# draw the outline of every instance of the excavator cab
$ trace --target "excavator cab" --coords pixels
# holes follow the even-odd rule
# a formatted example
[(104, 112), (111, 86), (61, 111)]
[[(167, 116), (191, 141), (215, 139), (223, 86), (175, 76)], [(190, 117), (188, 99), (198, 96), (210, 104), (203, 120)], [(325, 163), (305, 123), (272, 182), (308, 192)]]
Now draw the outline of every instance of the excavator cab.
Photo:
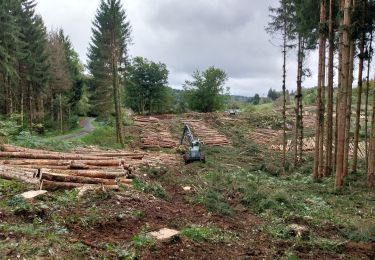
[(202, 144), (200, 140), (198, 139), (194, 139), (194, 137), (188, 125), (185, 124), (184, 129), (183, 135), (181, 139), (181, 145), (182, 145), (186, 135), (189, 145), (187, 152), (183, 155), (183, 158), (186, 164), (196, 161), (200, 161), (204, 163), (205, 163), (205, 156), (202, 150)]

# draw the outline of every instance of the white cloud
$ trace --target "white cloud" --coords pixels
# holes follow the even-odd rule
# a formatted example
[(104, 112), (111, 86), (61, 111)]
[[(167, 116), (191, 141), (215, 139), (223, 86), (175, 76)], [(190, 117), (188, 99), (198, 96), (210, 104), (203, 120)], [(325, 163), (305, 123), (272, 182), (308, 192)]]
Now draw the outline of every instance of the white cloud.
[[(171, 73), (169, 81), (172, 87), (180, 88), (184, 82), (195, 69), (204, 69), (212, 65), (224, 69), (230, 77), (228, 84), (231, 88), (231, 93), (249, 96), (257, 93), (262, 94), (266, 93), (270, 87), (281, 90), (282, 62), (281, 51), (271, 43), (264, 29), (269, 19), (268, 14), (268, 7), (278, 2), (277, 0), (254, 1), (244, 0), (141, 0), (123, 0), (124, 5), (133, 28), (133, 44), (130, 50), (132, 56), (143, 56), (149, 59), (166, 63)], [(44, 18), (47, 28), (62, 28), (70, 37), (83, 62), (86, 62), (86, 54), (91, 35), (91, 24), (99, 4), (100, 0), (67, 0), (61, 1), (39, 0), (37, 10)], [(294, 53), (290, 53), (288, 60), (288, 89), (295, 89), (296, 70)], [(307, 80), (305, 85), (309, 87), (315, 86), (315, 73), (312, 78)], [(309, 67), (312, 71), (316, 71), (316, 58), (309, 61)]]

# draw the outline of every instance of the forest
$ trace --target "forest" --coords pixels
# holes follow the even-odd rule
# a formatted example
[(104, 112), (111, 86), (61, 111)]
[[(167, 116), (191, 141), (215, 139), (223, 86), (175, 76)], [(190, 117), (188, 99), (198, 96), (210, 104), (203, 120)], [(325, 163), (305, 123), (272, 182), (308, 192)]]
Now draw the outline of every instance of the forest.
[[(82, 60), (71, 38), (63, 28), (49, 30), (37, 10), (38, 0), (1, 0), (0, 8), (0, 258), (16, 258), (199, 259), (375, 259), (375, 72), (374, 68), (375, 0), (279, 0), (269, 7), (265, 32), (272, 48), (277, 48), (281, 62), (279, 80), (263, 87), (262, 94), (231, 95), (232, 74), (214, 63), (204, 69), (193, 70), (178, 89), (169, 82), (174, 68), (169, 68), (166, 61), (136, 55), (132, 52), (134, 29), (127, 9), (128, 1), (114, 0), (100, 0), (92, 20), (91, 33), (86, 60)], [(316, 83), (312, 88), (306, 86), (311, 79)], [(291, 86), (290, 75), (296, 75)]]

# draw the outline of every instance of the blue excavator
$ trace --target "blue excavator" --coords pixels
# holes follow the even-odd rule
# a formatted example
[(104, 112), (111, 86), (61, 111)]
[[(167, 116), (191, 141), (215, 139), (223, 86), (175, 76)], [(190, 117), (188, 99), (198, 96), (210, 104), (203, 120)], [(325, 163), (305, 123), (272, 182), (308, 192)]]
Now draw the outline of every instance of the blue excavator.
[(186, 138), (189, 144), (188, 149), (184, 155), (183, 154), (183, 158), (186, 164), (188, 164), (192, 162), (199, 161), (204, 163), (206, 162), (204, 152), (203, 154), (202, 147), (202, 143), (199, 139), (195, 139), (192, 132), (187, 124), (185, 124), (184, 127), (183, 134), (181, 140), (181, 145), (183, 145), (186, 136)]

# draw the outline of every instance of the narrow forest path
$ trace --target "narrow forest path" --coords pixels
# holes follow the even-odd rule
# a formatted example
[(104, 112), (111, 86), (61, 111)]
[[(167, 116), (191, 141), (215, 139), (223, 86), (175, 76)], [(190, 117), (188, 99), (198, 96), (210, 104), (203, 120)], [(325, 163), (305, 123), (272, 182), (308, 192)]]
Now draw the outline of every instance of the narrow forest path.
[(66, 141), (80, 137), (84, 136), (94, 131), (95, 129), (94, 125), (92, 124), (93, 122), (96, 118), (91, 117), (87, 117), (80, 121), (80, 126), (84, 128), (79, 132), (66, 135), (59, 136), (53, 139), (56, 139), (54, 140)]

